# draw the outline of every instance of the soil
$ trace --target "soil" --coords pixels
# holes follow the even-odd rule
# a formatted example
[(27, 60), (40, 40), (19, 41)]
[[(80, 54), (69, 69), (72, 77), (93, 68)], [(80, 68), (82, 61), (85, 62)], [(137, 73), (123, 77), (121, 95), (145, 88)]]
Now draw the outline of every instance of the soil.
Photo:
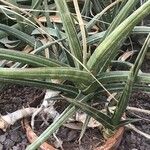
[[(41, 98), (42, 90), (35, 88), (20, 86), (16, 85), (14, 86), (10, 86), (0, 92), (0, 100), (1, 98), (0, 107), (0, 113), (4, 115), (5, 114), (13, 112), (18, 109), (22, 108), (22, 106), (26, 107), (29, 106), (29, 103), (38, 97), (38, 94)], [(82, 140), (82, 142), (79, 146), (78, 137), (79, 139), (80, 130), (73, 130), (62, 126), (57, 134), (59, 138), (63, 139), (64, 143), (63, 146), (65, 150), (71, 150), (69, 149), (76, 150), (91, 150), (95, 147), (99, 145), (101, 141), (98, 139), (102, 139), (101, 134), (99, 129), (88, 129), (85, 134), (85, 135)], [(29, 143), (25, 134), (24, 130), (22, 128), (20, 121), (18, 121), (12, 126), (7, 131), (7, 132), (0, 131), (0, 150), (25, 150), (26, 147)], [(40, 126), (42, 122), (41, 118), (39, 116), (36, 120), (37, 122), (35, 128), (39, 128), (37, 134), (40, 134), (47, 126), (42, 127)], [(50, 138), (51, 142), (55, 140), (52, 138)]]
[[(18, 109), (22, 108), (22, 106), (26, 107), (35, 99), (39, 96), (42, 100), (42, 96), (43, 91), (39, 89), (35, 88), (13, 85), (14, 86), (9, 86), (3, 89), (0, 93), (0, 111), (1, 115), (13, 112)], [(58, 133), (57, 132), (57, 136), (63, 140), (63, 146), (64, 150), (91, 150), (95, 147), (100, 145), (103, 141), (98, 140), (101, 139), (101, 134), (99, 129), (88, 129), (85, 134), (80, 145), (79, 144), (78, 139), (80, 134), (80, 130), (75, 130), (64, 127), (61, 127)], [(12, 126), (7, 131), (7, 132), (0, 131), (0, 150), (25, 150), (26, 147), (29, 143), (26, 136), (24, 131), (22, 128), (20, 121), (18, 121)], [(126, 129), (126, 131), (124, 135), (121, 143), (118, 149), (119, 150), (149, 150), (150, 148), (150, 140), (147, 139), (138, 134), (133, 131)], [(130, 106), (132, 106), (145, 109), (150, 110), (150, 94), (144, 93), (137, 91), (138, 92), (132, 94), (132, 96), (130, 100)], [(140, 116), (142, 120), (134, 123), (135, 126), (142, 131), (146, 133), (150, 134), (150, 116), (147, 116), (144, 114), (127, 112), (127, 116), (131, 118), (136, 118)], [(144, 63), (142, 68), (143, 68), (145, 72), (150, 72), (149, 63), (150, 65), (150, 60), (147, 60), (145, 64)], [(40, 126), (39, 122), (36, 126), (39, 130), (37, 134), (40, 134), (46, 126), (44, 128)], [(52, 142), (55, 139), (51, 138), (50, 138)]]
[[(40, 95), (44, 92), (42, 90), (35, 88), (20, 86), (16, 85), (14, 86), (8, 86), (8, 87), (3, 89), (0, 93), (0, 112), (2, 115), (13, 112), (17, 110), (22, 108), (23, 106), (25, 107), (29, 106), (30, 102), (37, 98), (37, 95), (42, 96)], [(0, 150), (24, 150), (27, 144), (29, 144), (27, 140), (26, 136), (19, 121), (17, 122), (6, 131), (8, 132), (4, 132), (0, 130)]]
[[(100, 129), (88, 129), (84, 136), (82, 140), (81, 145), (79, 145), (78, 141), (79, 133), (80, 135), (80, 130), (73, 130), (63, 127), (62, 127), (57, 134), (59, 138), (63, 139), (64, 144), (63, 145), (64, 150), (91, 150), (95, 147), (99, 145), (102, 141), (98, 140), (101, 138), (101, 134), (99, 130)], [(9, 101), (9, 103), (1, 103), (0, 105), (1, 109), (0, 112), (3, 114), (9, 113), (14, 111), (17, 109), (22, 107), (22, 103), (24, 107), (25, 106), (38, 95), (38, 94), (42, 92), (38, 89), (27, 87), (15, 86), (13, 86), (8, 88), (2, 93), (1, 94), (1, 99)], [(27, 140), (26, 136), (23, 130), (22, 129), (20, 122), (16, 122), (6, 133), (0, 131), (0, 150), (24, 150), (27, 145), (29, 144)], [(120, 146), (119, 146), (118, 150), (149, 150), (150, 146), (150, 141), (136, 133), (127, 129), (123, 137), (123, 139)], [(150, 95), (139, 92), (133, 94), (131, 100), (131, 106), (133, 106), (150, 110)], [(137, 114), (144, 118), (149, 120), (142, 120), (133, 124), (139, 129), (149, 134), (150, 134), (150, 126), (149, 128), (150, 120), (150, 116), (146, 116), (142, 114)], [(129, 116), (135, 117), (135, 114), (128, 113)], [(42, 128), (38, 133), (44, 129)], [(9, 112), (6, 111), (9, 110)], [(32, 90), (32, 95), (31, 93)]]
[[(63, 149), (66, 150), (92, 150), (103, 143), (104, 141), (99, 139), (103, 139), (102, 134), (101, 134), (99, 129), (97, 128), (94, 129), (88, 128), (85, 133), (80, 143), (79, 140), (78, 141), (80, 134), (81, 130), (77, 129), (73, 129), (62, 126), (59, 130), (56, 135), (62, 142), (63, 140)], [(39, 128), (40, 125), (38, 121), (38, 126), (35, 128), (39, 130), (35, 133), (38, 135), (43, 132), (44, 129), (46, 129), (45, 126), (40, 129)], [(47, 142), (54, 146), (54, 147), (58, 147), (53, 143), (56, 143), (56, 140), (52, 137), (51, 136)], [(80, 125), (79, 129), (81, 127)]]
[[(118, 149), (119, 150), (149, 150), (150, 148), (150, 140), (149, 140), (142, 136), (138, 134), (133, 131), (126, 129), (126, 130), (123, 137), (122, 141)], [(141, 108), (148, 110), (150, 110), (150, 94), (146, 93), (143, 93), (139, 91), (139, 92), (133, 94), (130, 100), (130, 101), (129, 105), (134, 107)], [(141, 121), (140, 121), (133, 123), (136, 127), (137, 128), (142, 131), (148, 134), (150, 134), (150, 116), (140, 113), (135, 113), (127, 112), (128, 117), (137, 118), (141, 118)], [(145, 72), (150, 73), (150, 60), (149, 58), (145, 60), (142, 66), (142, 71)]]
[[(118, 149), (119, 150), (149, 150), (150, 148), (150, 140), (149, 140), (133, 131), (126, 129), (121, 143)], [(150, 94), (143, 93), (139, 92), (133, 94), (130, 100), (130, 106), (141, 108), (145, 109), (150, 110)], [(135, 125), (135, 127), (144, 132), (148, 134), (150, 134), (150, 116), (140, 113), (135, 113), (127, 112), (127, 116), (131, 118), (140, 118), (143, 120), (133, 123), (131, 123)]]
[(63, 144), (64, 150), (71, 150), (69, 149), (76, 150), (92, 150), (101, 144), (104, 141), (100, 141), (101, 138), (102, 140), (102, 133), (101, 135), (100, 130), (95, 128), (96, 129), (88, 129), (83, 137), (80, 146), (78, 140), (80, 133), (80, 129), (79, 131), (73, 130), (68, 130), (68, 129), (63, 127), (60, 132), (61, 138), (61, 139), (65, 139)]

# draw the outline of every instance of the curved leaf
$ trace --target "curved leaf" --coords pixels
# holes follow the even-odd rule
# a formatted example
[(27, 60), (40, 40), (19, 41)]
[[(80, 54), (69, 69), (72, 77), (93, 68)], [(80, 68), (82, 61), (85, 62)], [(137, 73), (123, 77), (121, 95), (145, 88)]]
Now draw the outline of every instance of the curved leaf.
[[(111, 72), (101, 73), (97, 79), (103, 84), (110, 84), (114, 82), (115, 83), (119, 82), (121, 83), (126, 82), (127, 79), (130, 72), (128, 71), (109, 71)], [(143, 83), (150, 84), (150, 74), (148, 73), (139, 73), (135, 81), (135, 83)], [(88, 88), (83, 91), (87, 93), (88, 93), (96, 90), (100, 85), (95, 81), (88, 87), (86, 87)]]
[(66, 98), (66, 100), (72, 104), (73, 105), (74, 105), (79, 108), (90, 116), (93, 117), (93, 118), (101, 123), (107, 128), (114, 130), (114, 126), (112, 124), (111, 118), (105, 114), (98, 110), (92, 107), (87, 104), (80, 102), (77, 101), (69, 98)]
[(64, 92), (68, 94), (76, 96), (78, 93), (78, 89), (72, 86), (60, 84), (53, 83), (45, 81), (35, 80), (23, 79), (7, 78), (0, 78), (0, 82), (2, 83), (15, 84), (23, 85), (32, 86), (43, 88), (50, 89), (52, 90)]
[(30, 64), (30, 65), (42, 67), (42, 66), (46, 67), (44, 66), (55, 67), (61, 66), (65, 66), (67, 65), (58, 62), (52, 59), (48, 59), (44, 57), (38, 55), (37, 57), (37, 55), (29, 54), (22, 52), (13, 50), (3, 49), (5, 48), (0, 48), (0, 58), (2, 59), (11, 60), (17, 62), (21, 62), (26, 64)]
[(4, 31), (8, 34), (12, 35), (18, 38), (19, 39), (20, 39), (25, 42), (29, 44), (31, 47), (35, 47), (36, 44), (38, 48), (40, 46), (42, 45), (42, 44), (35, 40), (34, 37), (32, 37), (29, 35), (23, 32), (16, 29), (3, 24), (0, 24), (0, 30)]

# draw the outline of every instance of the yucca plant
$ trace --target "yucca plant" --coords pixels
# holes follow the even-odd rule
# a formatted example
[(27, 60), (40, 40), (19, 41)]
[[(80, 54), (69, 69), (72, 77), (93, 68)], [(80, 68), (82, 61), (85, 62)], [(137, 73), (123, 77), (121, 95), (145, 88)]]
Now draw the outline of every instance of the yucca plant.
[[(126, 38), (132, 34), (149, 33), (150, 28), (146, 27), (136, 26), (143, 18), (149, 14), (150, 10), (150, 0), (147, 0), (143, 5), (136, 9), (137, 0), (116, 0), (114, 4), (110, 4), (110, 1), (102, 1), (92, 0), (82, 1), (83, 5), (81, 11), (76, 0), (70, 2), (75, 6), (72, 14), (70, 7), (66, 4), (71, 1), (62, 0), (56, 0), (53, 2), (37, 0), (32, 0), (32, 2), (27, 0), (6, 1), (0, 0), (1, 15), (5, 16), (0, 25), (0, 38), (3, 39), (7, 36), (14, 37), (18, 40), (20, 47), (23, 48), (27, 43), (31, 48), (31, 52), (27, 53), (15, 50), (15, 45), (11, 50), (2, 45), (0, 49), (0, 59), (5, 60), (2, 65), (2, 66), (9, 61), (17, 62), (10, 68), (0, 67), (0, 79), (1, 83), (8, 84), (14, 83), (39, 87), (62, 92), (62, 95), (70, 104), (63, 112), (39, 137), (36, 141), (27, 148), (27, 150), (36, 149), (42, 143), (62, 125), (79, 109), (80, 109), (98, 121), (107, 129), (114, 131), (120, 127), (135, 120), (123, 120), (121, 119), (128, 105), (128, 102), (131, 92), (135, 90), (142, 90), (146, 92), (150, 91), (148, 84), (150, 83), (150, 74), (139, 71), (140, 67), (150, 43), (150, 38), (149, 34), (134, 64), (131, 64), (126, 62), (114, 61), (117, 55)], [(105, 113), (90, 106), (90, 101), (101, 96), (102, 93), (106, 93), (113, 98), (115, 109), (113, 112), (105, 111)], [(85, 23), (83, 22), (81, 14), (90, 17), (89, 11), (93, 6), (97, 6), (94, 12), (95, 16), (90, 22), (87, 18)], [(110, 66), (115, 66), (115, 64), (125, 66), (129, 69), (126, 71), (115, 71), (109, 70)], [(102, 26), (101, 31), (92, 35), (88, 33), (94, 28), (95, 24), (100, 28)], [(55, 18), (48, 17), (55, 12), (61, 17), (61, 22), (55, 22)], [(20, 8), (25, 2), (29, 3), (30, 9)], [(120, 97), (117, 98), (112, 96), (112, 92), (120, 93)], [(15, 18), (12, 26), (6, 25), (12, 18)], [(44, 16), (46, 23), (46, 25), (38, 20)], [(59, 80), (59, 83), (53, 83), (51, 79), (55, 79)], [(43, 44), (41, 38), (48, 42)], [(96, 46), (96, 49), (89, 49), (93, 46)], [(40, 35), (38, 40), (35, 36)], [(27, 63), (29, 67), (25, 68)]]

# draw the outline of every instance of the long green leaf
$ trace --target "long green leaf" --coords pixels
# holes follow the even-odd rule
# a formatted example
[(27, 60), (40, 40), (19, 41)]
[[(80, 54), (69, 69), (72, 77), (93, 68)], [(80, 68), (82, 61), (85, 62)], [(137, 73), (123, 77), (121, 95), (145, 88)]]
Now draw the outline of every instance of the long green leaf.
[(142, 48), (135, 62), (135, 63), (131, 69), (130, 73), (128, 77), (127, 82), (125, 86), (122, 94), (120, 98), (117, 106), (115, 110), (114, 114), (112, 118), (113, 120), (113, 124), (115, 125), (119, 124), (120, 121), (122, 116), (125, 111), (127, 107), (128, 103), (133, 87), (135, 81), (137, 77), (137, 75), (141, 66), (147, 51), (150, 44), (150, 34), (149, 34), (146, 39)]
[(72, 86), (60, 84), (53, 83), (45, 81), (35, 80), (23, 79), (7, 78), (0, 78), (0, 82), (2, 83), (13, 84), (24, 85), (37, 87), (42, 88), (50, 89), (52, 90), (64, 92), (68, 94), (76, 96), (78, 93), (78, 89)]
[[(107, 89), (109, 92), (118, 92), (122, 93), (123, 90), (125, 86), (125, 83), (114, 83), (110, 84), (104, 84), (104, 85)], [(138, 92), (136, 91), (150, 92), (150, 87), (146, 85), (138, 84), (134, 84), (133, 91)], [(102, 89), (98, 89), (98, 93), (101, 95), (102, 93), (106, 93), (106, 91), (105, 90), (101, 88)]]
[(146, 2), (139, 8), (134, 12), (124, 21), (112, 32), (111, 32), (109, 36), (107, 36), (103, 42), (98, 46), (90, 58), (87, 64), (87, 67), (95, 74), (109, 62), (112, 60), (109, 58), (110, 54), (112, 55), (116, 53), (117, 51), (117, 46), (121, 45), (120, 44), (128, 34), (134, 27), (137, 23), (150, 13), (150, 0), (149, 0)]
[[(100, 41), (103, 37), (107, 31), (102, 31), (104, 32), (99, 32), (88, 37), (87, 39), (87, 43), (90, 45), (94, 44)], [(131, 34), (134, 34), (132, 35), (137, 34), (148, 34), (150, 31), (150, 27), (146, 26), (135, 26), (133, 29)]]
[(104, 38), (108, 36), (120, 23), (124, 21), (133, 10), (133, 9), (136, 5), (138, 1), (136, 0), (128, 0), (124, 7), (120, 10), (118, 15), (116, 16), (111, 24), (108, 29), (104, 37)]
[[(0, 30), (0, 31), (0, 39), (4, 38), (5, 37), (9, 35), (5, 32), (6, 31)], [(21, 29), (19, 24), (15, 24), (10, 27), (13, 28), (20, 30)]]
[(113, 124), (112, 126), (111, 118), (105, 114), (98, 110), (92, 107), (87, 104), (80, 102), (77, 101), (69, 98), (66, 98), (67, 101), (79, 108), (83, 111), (87, 113), (88, 115), (92, 117), (96, 120), (103, 124), (105, 127), (113, 130), (114, 128)]
[(63, 79), (72, 81), (79, 82), (87, 84), (92, 80), (92, 78), (87, 72), (78, 70), (78, 69), (73, 68), (69, 67), (44, 67), (40, 68), (30, 68), (20, 69), (14, 68), (16, 69), (8, 68), (0, 68), (0, 77), (12, 78), (21, 79), (25, 78), (30, 79), (48, 79), (46, 78), (55, 79)]
[[(126, 82), (127, 79), (130, 72), (128, 71), (110, 71), (112, 72), (101, 73), (97, 79), (103, 84), (108, 84), (121, 82), (120, 83)], [(150, 74), (148, 73), (139, 73), (137, 76), (136, 80), (134, 81), (137, 83), (141, 83), (150, 84)], [(101, 87), (100, 86), (95, 80), (93, 83), (90, 83), (92, 84), (83, 91), (87, 93), (94, 91), (98, 89), (97, 88)]]
[[(67, 4), (65, 0), (55, 0), (56, 5), (62, 20), (62, 21), (66, 34), (70, 48), (71, 53), (80, 61), (82, 62), (82, 48), (79, 41), (75, 27), (75, 24), (70, 14)], [(80, 65), (79, 64), (76, 60), (74, 60), (75, 65), (79, 68)]]
[(65, 66), (67, 65), (58, 62), (52, 59), (48, 59), (38, 55), (37, 57), (37, 55), (29, 54), (23, 52), (12, 50), (4, 49), (0, 48), (0, 58), (2, 59), (11, 60), (17, 62), (21, 62), (27, 64), (34, 65), (32, 66), (44, 67), (48, 66), (50, 67), (54, 67)]

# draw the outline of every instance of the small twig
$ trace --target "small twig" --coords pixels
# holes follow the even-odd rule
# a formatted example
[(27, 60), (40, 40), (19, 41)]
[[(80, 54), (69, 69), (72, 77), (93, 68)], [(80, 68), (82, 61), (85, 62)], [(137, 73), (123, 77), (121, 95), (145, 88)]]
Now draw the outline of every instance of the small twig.
[[(132, 107), (128, 106), (126, 109), (131, 111), (136, 112), (144, 113), (148, 115), (150, 115), (150, 110), (142, 109), (136, 107)], [(113, 107), (109, 107), (109, 109), (113, 111), (114, 110), (117, 108), (114, 106)]]
[(134, 107), (127, 107), (127, 111), (128, 110), (136, 112), (144, 113), (150, 115), (150, 110), (147, 110)]
[[(2, 129), (4, 131), (12, 125), (17, 121), (23, 118), (24, 118), (34, 115), (32, 114), (37, 114), (37, 112), (41, 112), (39, 110), (39, 108), (35, 108), (31, 107), (29, 108), (24, 108), (16, 111), (12, 113), (10, 113), (6, 115), (1, 115), (0, 118), (0, 129)], [(47, 115), (48, 119), (51, 118), (54, 120), (59, 117), (59, 113), (53, 108), (55, 107), (50, 107), (46, 108), (42, 108), (42, 112), (41, 116), (43, 113)]]
[(23, 118), (30, 116), (35, 112), (37, 111), (37, 108), (24, 108), (19, 110), (18, 110), (12, 113), (10, 113), (6, 115), (2, 116), (1, 114), (0, 119), (0, 129), (2, 129), (3, 131), (7, 131), (6, 130), (9, 126), (14, 124), (15, 122)]
[(56, 148), (61, 148), (61, 150), (64, 150), (63, 145), (62, 147), (63, 141), (56, 136), (56, 133), (53, 133), (53, 136), (55, 139), (56, 140), (55, 143)]
[(41, 112), (47, 108), (52, 110), (50, 111), (52, 115), (53, 113), (54, 116), (58, 116), (58, 112), (54, 109), (53, 105), (54, 105), (53, 101), (49, 100), (52, 98), (56, 96), (58, 96), (59, 92), (57, 91), (47, 90), (43, 101), (40, 107), (41, 108), (38, 108), (36, 112), (33, 113), (31, 120), (31, 126), (33, 130), (34, 128), (34, 120), (37, 115)]
[(135, 125), (129, 124), (124, 126), (128, 127), (127, 128), (132, 130), (139, 134), (148, 139), (150, 139), (150, 135), (141, 131), (134, 126)]
[(39, 109), (38, 107), (37, 109), (33, 114), (31, 120), (31, 126), (33, 130), (34, 128), (34, 121), (36, 116), (44, 109), (44, 108), (42, 104)]

